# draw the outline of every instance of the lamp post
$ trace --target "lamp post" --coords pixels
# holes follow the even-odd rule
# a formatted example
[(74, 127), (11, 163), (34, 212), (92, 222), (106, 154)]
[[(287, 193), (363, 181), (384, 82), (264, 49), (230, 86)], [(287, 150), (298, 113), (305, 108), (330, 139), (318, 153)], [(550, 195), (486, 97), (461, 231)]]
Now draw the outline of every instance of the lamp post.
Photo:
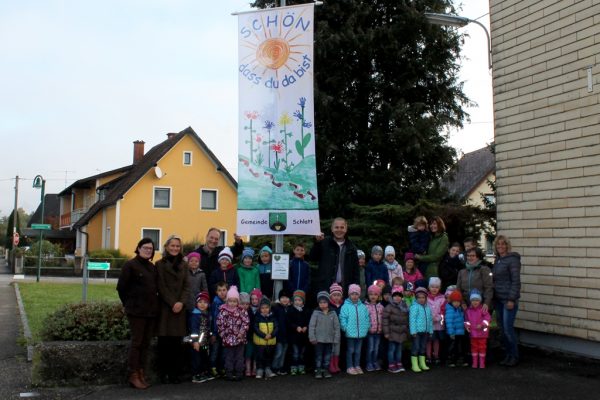
[(485, 33), (487, 38), (488, 58), (488, 66), (491, 71), (492, 67), (492, 58), (491, 41), (489, 33), (487, 29), (483, 24), (478, 21), (474, 20), (464, 17), (452, 15), (437, 13), (433, 13), (425, 12), (424, 15), (427, 20), (432, 24), (437, 25), (459, 27), (463, 27), (470, 23), (474, 23), (478, 25), (483, 29)]
[[(40, 224), (44, 224), (44, 219), (45, 197), (45, 181), (41, 175), (37, 175), (33, 181), (33, 188), (41, 188), (41, 219)], [(39, 242), (38, 266), (37, 269), (36, 282), (40, 282), (41, 266), (42, 253), (43, 235), (43, 229), (40, 229)]]

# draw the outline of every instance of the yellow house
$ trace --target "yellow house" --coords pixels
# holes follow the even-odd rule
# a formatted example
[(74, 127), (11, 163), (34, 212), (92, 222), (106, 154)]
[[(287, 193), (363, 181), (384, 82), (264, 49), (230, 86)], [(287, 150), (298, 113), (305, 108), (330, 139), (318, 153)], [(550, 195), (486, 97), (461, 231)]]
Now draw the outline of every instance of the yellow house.
[[(484, 203), (482, 197), (486, 197), (489, 201), (495, 202), (495, 196), (487, 181), (495, 182), (495, 157), (488, 147), (484, 147), (475, 151), (465, 154), (444, 178), (442, 184), (448, 191), (466, 204), (478, 207), (484, 207)], [(489, 254), (492, 252), (492, 244), (490, 239), (483, 233), (478, 240), (479, 246)]]
[(76, 255), (83, 256), (86, 252), (102, 249), (118, 249), (124, 254), (133, 255), (137, 242), (143, 237), (153, 238), (158, 251), (162, 251), (162, 244), (170, 234), (180, 235), (184, 242), (194, 241), (199, 244), (210, 227), (218, 227), (222, 232), (221, 242), (231, 243), (236, 223), (237, 197), (237, 183), (197, 134), (190, 127), (178, 133), (169, 133), (167, 139), (144, 154), (144, 141), (134, 141), (134, 164), (76, 181), (59, 194), (60, 199), (61, 229), (71, 229), (76, 231)]

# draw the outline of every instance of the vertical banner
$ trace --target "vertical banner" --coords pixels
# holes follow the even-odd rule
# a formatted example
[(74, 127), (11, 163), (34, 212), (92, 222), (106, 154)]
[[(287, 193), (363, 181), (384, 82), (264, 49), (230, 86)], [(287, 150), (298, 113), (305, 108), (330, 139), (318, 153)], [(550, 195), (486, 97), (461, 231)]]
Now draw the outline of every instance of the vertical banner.
[(314, 4), (275, 8), (238, 15), (239, 89), (239, 144), (237, 233), (241, 235), (288, 234), (304, 234), (311, 235), (320, 233), (316, 172), (313, 85), (313, 48)]

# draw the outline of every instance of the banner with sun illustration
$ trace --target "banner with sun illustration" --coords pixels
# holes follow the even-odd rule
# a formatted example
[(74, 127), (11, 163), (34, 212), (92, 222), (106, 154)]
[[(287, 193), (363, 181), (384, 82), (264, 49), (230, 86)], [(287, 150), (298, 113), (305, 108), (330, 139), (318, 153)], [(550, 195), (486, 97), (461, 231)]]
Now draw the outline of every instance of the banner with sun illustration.
[(303, 234), (312, 235), (320, 232), (316, 173), (313, 86), (314, 63), (313, 50), (314, 3), (300, 6), (282, 7), (242, 14), (238, 16), (239, 68), (239, 140), (237, 233), (242, 235), (287, 234)]

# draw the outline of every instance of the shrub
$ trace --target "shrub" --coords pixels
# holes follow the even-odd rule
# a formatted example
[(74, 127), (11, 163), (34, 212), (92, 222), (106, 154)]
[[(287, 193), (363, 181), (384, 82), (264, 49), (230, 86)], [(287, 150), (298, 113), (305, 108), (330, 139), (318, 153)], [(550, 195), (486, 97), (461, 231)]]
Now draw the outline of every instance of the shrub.
[(114, 302), (95, 302), (91, 303), (86, 303), (68, 304), (46, 317), (41, 333), (42, 340), (49, 341), (101, 341), (124, 340), (128, 338), (129, 334), (128, 322), (121, 304)]

